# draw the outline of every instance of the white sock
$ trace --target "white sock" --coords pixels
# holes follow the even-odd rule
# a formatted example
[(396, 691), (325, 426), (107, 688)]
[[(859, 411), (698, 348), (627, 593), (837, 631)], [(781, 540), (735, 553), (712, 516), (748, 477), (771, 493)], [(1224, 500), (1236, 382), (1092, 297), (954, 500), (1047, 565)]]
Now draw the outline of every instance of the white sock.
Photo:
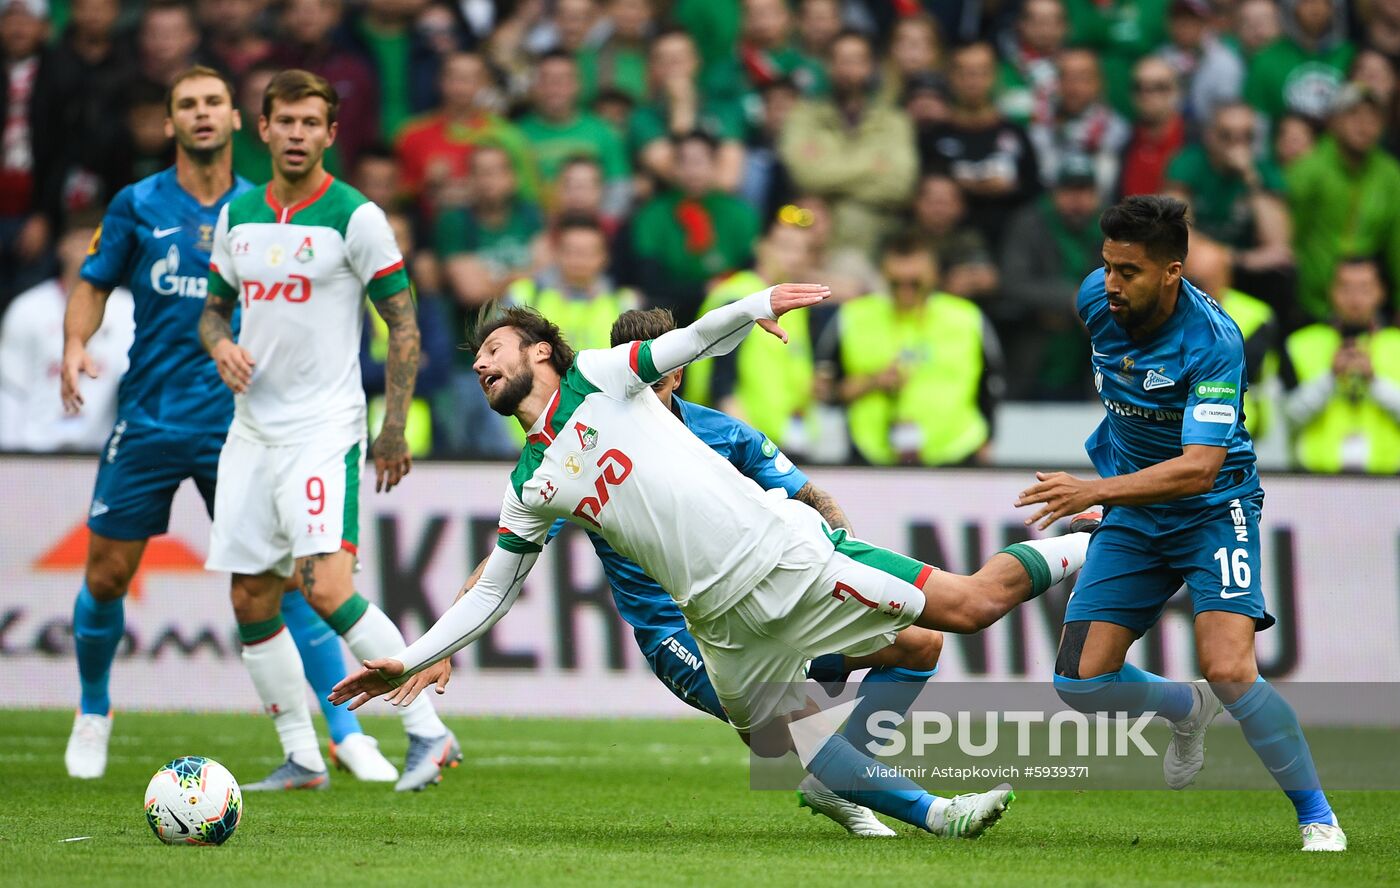
[[(343, 637), (357, 658), (361, 660), (366, 660), (389, 656), (400, 652), (406, 645), (401, 633), (388, 617), (374, 603), (369, 603), (368, 608), (358, 621), (345, 632)], [(399, 708), (405, 729), (410, 734), (426, 737), (439, 737), (447, 734), (447, 728), (440, 720), (426, 694), (420, 694), (418, 698), (406, 707)]]
[(326, 766), (321, 755), (304, 688), (302, 661), (289, 632), (284, 630), (263, 641), (243, 646), (242, 657), (266, 711), (271, 715), (285, 754), (302, 766), (314, 771), (326, 771)]
[(952, 800), (941, 797), (935, 796), (926, 816), (926, 826), (930, 832), (937, 832), (945, 826), (946, 820), (946, 812)]
[(1024, 545), (1033, 550), (1043, 558), (1050, 573), (1049, 585), (1053, 586), (1083, 567), (1091, 534), (1080, 532), (1042, 539), (1026, 541), (1016, 545)]

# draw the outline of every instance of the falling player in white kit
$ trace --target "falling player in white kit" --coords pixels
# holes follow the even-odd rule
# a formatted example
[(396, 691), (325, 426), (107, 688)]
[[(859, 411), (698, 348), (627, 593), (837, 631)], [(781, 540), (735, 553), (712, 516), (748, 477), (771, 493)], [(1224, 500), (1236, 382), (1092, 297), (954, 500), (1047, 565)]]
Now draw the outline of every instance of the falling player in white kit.
[[(403, 637), (387, 616), (352, 587), (358, 536), (358, 500), (367, 422), (358, 355), (366, 293), (389, 327), (386, 419), (372, 449), (378, 490), (390, 490), (412, 466), (403, 432), (418, 365), (419, 334), (403, 261), (383, 211), (323, 169), (322, 155), (335, 139), (338, 97), (328, 82), (306, 71), (279, 72), (265, 92), (259, 127), (273, 159), (273, 181), (236, 199), (223, 209), (216, 228), (209, 277), (209, 296), (200, 320), (200, 336), (235, 398), (235, 415), (221, 456), (207, 569), (232, 571), (232, 597), (246, 664), (266, 710), (274, 720), (287, 760), (265, 780), (242, 787), (246, 791), (326, 787), (329, 782), (300, 680), (301, 661), (278, 613), (284, 578), (296, 571), (306, 598), (363, 661), (403, 649)], [(402, 711), (410, 742), (407, 759), (396, 790), (417, 790), (440, 780), (442, 767), (462, 758), (457, 742), (424, 698)], [(242, 300), (241, 330), (236, 342), (230, 320)]]
[[(726, 353), (736, 347), (755, 322), (787, 341), (774, 320), (784, 312), (818, 303), (830, 294), (823, 286), (782, 284), (710, 312), (691, 325), (644, 342), (574, 354), (553, 324), (534, 312), (515, 308), (483, 328), (475, 366), (492, 409), (517, 417), (529, 436), (504, 497), (497, 543), (477, 584), (412, 646), (368, 665), (336, 688), (331, 701), (358, 704), (402, 685), (397, 702), (414, 699), (417, 690), (443, 677), (437, 663), (484, 634), (514, 603), (555, 519), (563, 517), (594, 531), (659, 582), (675, 600), (700, 648), (715, 690), (740, 736), (762, 755), (780, 754), (788, 749), (785, 722), (807, 705), (801, 685), (807, 659), (835, 651), (857, 657), (888, 645), (896, 632), (910, 625), (963, 633), (976, 632), (1081, 567), (1089, 538), (1085, 533), (1012, 545), (971, 576), (957, 576), (831, 530), (806, 504), (765, 493), (691, 433), (647, 389), (663, 375), (702, 357)], [(996, 821), (1012, 797), (1009, 786), (952, 800), (934, 797), (906, 778), (881, 776), (874, 762), (837, 733), (803, 762), (814, 776), (844, 798), (943, 836), (974, 836)]]

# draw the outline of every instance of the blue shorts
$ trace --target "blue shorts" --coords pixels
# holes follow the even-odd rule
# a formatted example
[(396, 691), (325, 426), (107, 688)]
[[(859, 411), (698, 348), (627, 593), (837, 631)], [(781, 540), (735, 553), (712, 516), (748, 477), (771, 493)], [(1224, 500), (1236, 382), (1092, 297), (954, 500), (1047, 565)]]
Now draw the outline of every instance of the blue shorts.
[(1260, 528), (1263, 494), (1259, 493), (1205, 509), (1184, 518), (1138, 507), (1114, 507), (1108, 510), (1102, 525), (1093, 533), (1086, 560), (1064, 616), (1064, 622), (1101, 621), (1125, 626), (1140, 636), (1158, 620), (1166, 603), (1184, 582), (1189, 589), (1195, 613), (1217, 610), (1243, 614), (1256, 619), (1256, 632), (1271, 627), (1276, 620), (1266, 612), (1260, 577)]
[(682, 701), (727, 723), (729, 719), (711, 683), (696, 641), (687, 629), (682, 629), (662, 639), (650, 649), (643, 647), (643, 653), (656, 676)]
[(172, 430), (118, 420), (101, 453), (99, 468), (89, 511), (88, 527), (94, 533), (116, 540), (139, 540), (165, 533), (168, 529), (172, 500), (179, 486), (187, 478), (193, 478), (208, 510), (212, 514), (219, 456), (226, 436), (222, 433), (199, 433)]

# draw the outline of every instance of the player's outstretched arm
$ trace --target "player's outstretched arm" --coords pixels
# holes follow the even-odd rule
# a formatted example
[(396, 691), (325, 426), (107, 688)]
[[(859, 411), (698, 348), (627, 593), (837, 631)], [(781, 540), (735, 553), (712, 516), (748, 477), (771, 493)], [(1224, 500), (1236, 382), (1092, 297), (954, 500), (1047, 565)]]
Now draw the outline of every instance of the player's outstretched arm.
[(846, 514), (834, 497), (830, 494), (808, 481), (791, 498), (807, 505), (819, 513), (829, 526), (833, 529), (844, 529), (848, 531), (854, 530)]
[(64, 345), (61, 378), (61, 396), (66, 412), (76, 415), (84, 404), (79, 388), (79, 376), (84, 374), (91, 378), (97, 378), (97, 367), (84, 346), (101, 326), (110, 290), (100, 289), (86, 280), (80, 280), (68, 298), (64, 319)]
[[(386, 701), (397, 706), (405, 706), (413, 702), (422, 690), (435, 685), (436, 692), (440, 695), (444, 693), (452, 672), (452, 658), (447, 657), (413, 676), (387, 696)], [(489, 557), (480, 562), (469, 577), (463, 584), (454, 600), (454, 604), (459, 601), (475, 587), (486, 567)], [(371, 668), (382, 668), (378, 661), (371, 661), (365, 665)]]
[(410, 291), (405, 289), (393, 295), (375, 302), (375, 306), (388, 328), (388, 352), (386, 365), (385, 410), (383, 425), (371, 449), (376, 469), (376, 491), (390, 491), (411, 469), (411, 458), (405, 436), (406, 422), (418, 371), (420, 355), (420, 337), (415, 308)]
[(1096, 505), (1151, 505), (1203, 494), (1211, 490), (1227, 455), (1227, 448), (1194, 444), (1184, 446), (1182, 456), (1153, 465), (1134, 473), (1102, 479), (1081, 479), (1063, 472), (1036, 472), (1038, 482), (1021, 493), (1015, 505), (1019, 507), (1039, 504), (1043, 507), (1023, 523), (1043, 530), (1062, 518), (1071, 517)]
[(663, 375), (701, 358), (726, 354), (738, 346), (755, 322), (784, 342), (789, 341), (786, 333), (775, 320), (790, 311), (818, 304), (831, 296), (826, 285), (784, 283), (707, 312), (691, 325), (667, 332), (650, 343), (650, 359), (659, 375)]
[(387, 693), (481, 637), (510, 609), (518, 598), (526, 577), (538, 558), (538, 552), (518, 553), (497, 547), (488, 559), (480, 580), (469, 593), (464, 595), (421, 637), (402, 652), (391, 657), (364, 662), (365, 668), (337, 684), (328, 699), (335, 704), (351, 701), (350, 708), (355, 709), (372, 699)]
[(237, 300), (211, 293), (207, 297), (199, 322), (199, 333), (201, 342), (216, 364), (220, 377), (227, 387), (236, 394), (244, 393), (250, 383), (255, 363), (250, 353), (234, 341), (232, 327), (232, 317)]

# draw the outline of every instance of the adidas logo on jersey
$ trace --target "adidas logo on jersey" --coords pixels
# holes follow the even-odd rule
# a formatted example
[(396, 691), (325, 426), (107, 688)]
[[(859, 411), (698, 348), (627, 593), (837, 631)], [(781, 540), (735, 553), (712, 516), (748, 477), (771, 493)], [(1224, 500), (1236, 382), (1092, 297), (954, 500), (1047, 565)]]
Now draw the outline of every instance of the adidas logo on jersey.
[(1143, 382), (1143, 387), (1145, 391), (1150, 391), (1163, 388), (1168, 388), (1175, 385), (1176, 381), (1155, 370), (1149, 370)]

